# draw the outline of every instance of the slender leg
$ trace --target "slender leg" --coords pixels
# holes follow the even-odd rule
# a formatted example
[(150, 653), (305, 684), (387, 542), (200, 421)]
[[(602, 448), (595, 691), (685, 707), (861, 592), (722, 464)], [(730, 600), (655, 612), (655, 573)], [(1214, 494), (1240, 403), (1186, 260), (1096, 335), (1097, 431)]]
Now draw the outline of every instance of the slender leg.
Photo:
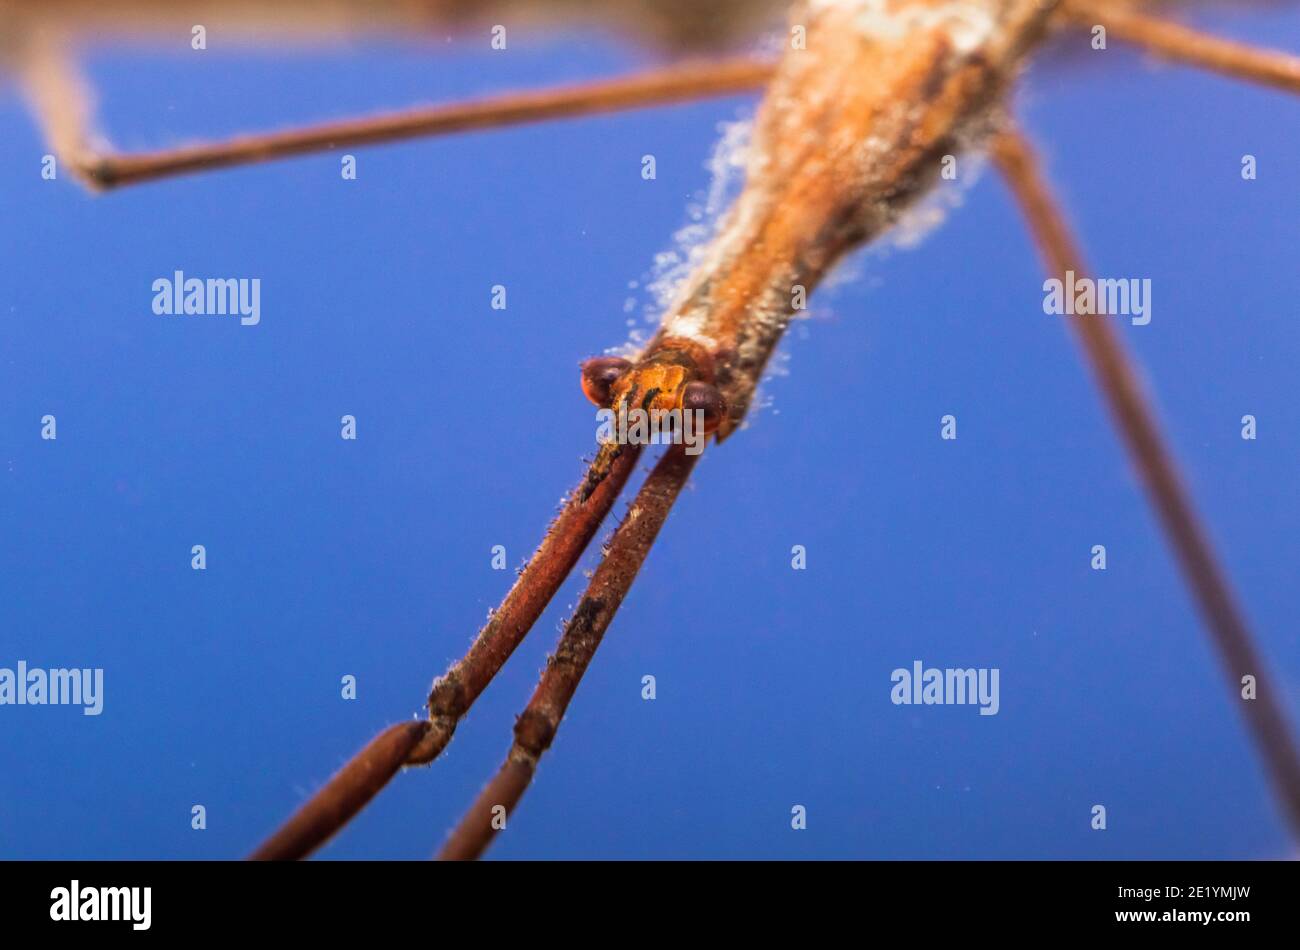
[(545, 535), (541, 544), (501, 604), (481, 630), (466, 655), (434, 683), (428, 703), (429, 720), (395, 725), (379, 734), (249, 857), (265, 860), (294, 860), (305, 858), (332, 837), (379, 792), (403, 765), (428, 764), (448, 745), (457, 724), (523, 639), (578, 561), (621, 492), (640, 455), (640, 445), (603, 447)]
[(359, 812), (387, 783), (406, 762), (411, 753), (423, 739), (431, 727), (427, 720), (393, 725), (375, 737), (322, 788), (314, 798), (250, 855), (250, 860), (296, 860), (307, 856)]
[(1167, 20), (1142, 14), (1105, 0), (1065, 0), (1061, 7), (1062, 16), (1077, 25), (1085, 27), (1104, 25), (1109, 36), (1146, 49), (1164, 58), (1292, 92), (1300, 92), (1300, 57), (1282, 52), (1261, 49), (1212, 36)]
[(670, 510), (699, 456), (686, 454), (683, 445), (670, 446), (640, 489), (563, 633), (555, 654), (550, 658), (534, 694), (516, 722), (514, 743), (498, 774), (485, 787), (437, 856), (443, 860), (468, 860), (478, 858), (489, 845), (506, 816), (513, 811), (531, 781), (540, 758), (552, 742), (566, 710), (604, 634), (634, 580)]
[(413, 753), (413, 762), (424, 764), (433, 759), (445, 746), (457, 724), (514, 651), (578, 561), (621, 492), (643, 449), (636, 444), (604, 445), (511, 590), (477, 636), (469, 651), (435, 682), (427, 702), (433, 729), (425, 743)]
[(562, 118), (617, 111), (761, 89), (772, 73), (771, 63), (745, 58), (712, 63), (679, 65), (601, 81), (537, 91), (514, 92), (473, 101), (418, 108), (387, 115), (339, 121), (275, 132), (242, 135), (228, 140), (140, 154), (84, 153), (66, 158), (92, 187), (109, 188), (192, 172), (242, 165), (348, 146), (365, 145)]
[(0, 65), (12, 64), (27, 104), (40, 126), (53, 153), (77, 175), (85, 163), (93, 159), (95, 152), (93, 144), (95, 137), (92, 125), (93, 95), (64, 39), (59, 36), (34, 35), (21, 38), (8, 60), (0, 61)]
[[(1258, 698), (1241, 701), (1243, 713), (1275, 786), (1283, 812), (1295, 836), (1300, 840), (1300, 755), (1275, 691), (1274, 682), (1247, 626), (1195, 511), (1125, 350), (1110, 324), (1102, 317), (1076, 314), (1069, 319), (1126, 445), (1150, 492), (1154, 506), (1209, 628), (1233, 694), (1239, 696), (1243, 675), (1255, 676)], [(1021, 208), (1049, 272), (1062, 277), (1069, 270), (1082, 275), (1088, 268), (1040, 170), (1030, 144), (1018, 133), (1010, 129), (995, 140), (992, 156)]]

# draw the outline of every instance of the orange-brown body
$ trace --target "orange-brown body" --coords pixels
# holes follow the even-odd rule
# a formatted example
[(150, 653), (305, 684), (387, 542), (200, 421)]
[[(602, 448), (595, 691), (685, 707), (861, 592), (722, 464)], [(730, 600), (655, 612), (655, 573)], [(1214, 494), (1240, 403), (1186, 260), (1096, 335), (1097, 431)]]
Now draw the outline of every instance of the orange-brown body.
[[(1057, 0), (813, 0), (793, 13), (790, 43), (755, 124), (744, 191), (720, 223), (701, 265), (681, 288), (658, 333), (613, 389), (617, 399), (646, 399), (665, 409), (692, 379), (715, 383), (727, 407), (717, 437), (724, 438), (742, 422), (764, 369), (791, 316), (796, 295), (809, 293), (845, 252), (883, 233), (904, 207), (931, 186), (945, 155), (959, 153), (990, 127), (1003, 93), (1027, 50), (1038, 40)], [(704, 352), (690, 367), (670, 353)]]

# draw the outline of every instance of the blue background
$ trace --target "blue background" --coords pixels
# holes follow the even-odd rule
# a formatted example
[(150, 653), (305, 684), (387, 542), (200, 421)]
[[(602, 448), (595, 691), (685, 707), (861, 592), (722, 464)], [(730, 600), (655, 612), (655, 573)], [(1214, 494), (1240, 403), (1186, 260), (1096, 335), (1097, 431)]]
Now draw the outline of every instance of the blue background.
[[(0, 854), (11, 857), (237, 857), (247, 852), (377, 729), (418, 713), (431, 679), (465, 648), (514, 575), (490, 569), (491, 546), (504, 544), (512, 570), (530, 553), (593, 443), (594, 415), (577, 388), (577, 361), (623, 341), (628, 281), (642, 281), (703, 188), (719, 122), (750, 113), (752, 96), (358, 150), (358, 180), (341, 181), (336, 153), (89, 195), (68, 178), (40, 179), (45, 144), (11, 88), (0, 104), (0, 665), (104, 667), (105, 712), (96, 719), (63, 707), (0, 707)], [(614, 625), (495, 857), (1276, 857), (1294, 853), (1206, 636), (1080, 359), (1060, 320), (1043, 315), (1040, 266), (1002, 185), (988, 171), (918, 250), (861, 254), (790, 335), (788, 367), (749, 429), (705, 457)], [(1300, 559), (1297, 263), (1300, 240), (1300, 100), (1114, 50), (1067, 57), (1055, 46), (1029, 71), (1016, 99), (1100, 274), (1153, 279), (1153, 323), (1120, 331), (1149, 375), (1163, 423), (1296, 718), (1300, 718), (1295, 566)], [(103, 127), (120, 148), (138, 149), (488, 92), (613, 74), (650, 63), (647, 53), (602, 35), (515, 32), (507, 53), (490, 53), (483, 38), (288, 54), (240, 50), (94, 49), (87, 59)], [(584, 582), (579, 570), (472, 712), (439, 762), (399, 777), (323, 854), (332, 858), (428, 856), (505, 755), (512, 723)], [(153, 316), (151, 282), (179, 268), (191, 275), (261, 277), (263, 322)], [(1001, 713), (890, 704), (890, 671), (919, 659), (928, 665), (1001, 668)], [(1218, 10), (1196, 22), (1240, 38), (1300, 49), (1300, 12)], [(959, 440), (938, 439), (942, 414), (958, 416)], [(358, 441), (338, 438), (342, 414), (358, 417)], [(190, 570), (190, 546), (207, 545), (208, 571)], [(38, 438), (43, 414), (58, 416), (57, 442)], [(1089, 829), (1092, 804), (1108, 807), (1109, 830)], [(1259, 180), (1240, 179), (1242, 154), (1258, 156)], [(1244, 413), (1259, 417), (1258, 441), (1239, 438)], [(1109, 549), (1107, 572), (1088, 569), (1095, 543)], [(791, 545), (807, 546), (808, 570), (790, 570)], [(508, 286), (508, 310), (489, 309), (495, 283)], [(807, 806), (808, 830), (790, 830), (792, 805)], [(359, 699), (340, 699), (342, 675), (358, 677)], [(190, 830), (193, 804), (207, 807), (208, 830)], [(657, 180), (640, 179), (643, 154), (657, 156)], [(658, 699), (640, 699), (644, 674), (657, 677)]]

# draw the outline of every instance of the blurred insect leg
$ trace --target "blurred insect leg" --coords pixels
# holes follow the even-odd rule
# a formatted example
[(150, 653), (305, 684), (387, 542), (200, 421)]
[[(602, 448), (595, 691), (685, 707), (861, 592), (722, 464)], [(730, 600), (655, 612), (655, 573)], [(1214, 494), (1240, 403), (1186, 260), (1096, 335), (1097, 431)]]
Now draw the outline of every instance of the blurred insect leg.
[[(1096, 316), (1076, 315), (1069, 318), (1126, 446), (1151, 495), (1157, 513), (1211, 633), (1233, 696), (1241, 696), (1244, 675), (1255, 677), (1256, 698), (1239, 700), (1244, 716), (1273, 781), (1281, 809), (1296, 838), (1300, 841), (1300, 754), (1279, 700), (1275, 680), (1258, 650), (1177, 469), (1131, 363), (1111, 324)], [(1083, 257), (1042, 173), (1029, 141), (1011, 128), (994, 140), (992, 152), (996, 165), (1021, 208), (1049, 274), (1087, 273)]]
[(1165, 19), (1145, 15), (1104, 0), (1065, 0), (1061, 8), (1062, 16), (1084, 29), (1104, 25), (1108, 36), (1145, 49), (1163, 58), (1291, 92), (1300, 94), (1300, 56), (1256, 47), (1216, 37)]
[(616, 78), (551, 89), (507, 93), (475, 101), (417, 108), (379, 116), (343, 120), (280, 131), (245, 135), (226, 140), (146, 153), (101, 155), (87, 173), (98, 187), (109, 188), (193, 172), (250, 164), (304, 154), (480, 129), (497, 128), (559, 118), (605, 113), (759, 90), (771, 76), (774, 67), (765, 61), (743, 58), (716, 62), (677, 65)]
[(11, 54), (24, 97), (42, 129), (56, 160), (65, 163), (70, 171), (91, 184), (87, 169), (93, 167), (99, 157), (94, 144), (100, 141), (93, 128), (93, 94), (68, 50), (59, 39), (35, 36), (24, 39)]

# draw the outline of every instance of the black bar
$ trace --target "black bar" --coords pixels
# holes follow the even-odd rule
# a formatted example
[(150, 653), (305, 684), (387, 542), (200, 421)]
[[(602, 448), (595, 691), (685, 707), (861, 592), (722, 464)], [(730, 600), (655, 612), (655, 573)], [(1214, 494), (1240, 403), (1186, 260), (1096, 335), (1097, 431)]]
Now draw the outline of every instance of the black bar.
[[(1291, 862), (828, 862), (566, 863), (490, 862), (469, 866), (425, 862), (266, 864), (230, 862), (56, 862), (0, 862), (0, 924), (7, 939), (33, 933), (89, 938), (159, 934), (171, 937), (289, 936), (335, 942), (343, 937), (441, 933), (454, 926), (461, 942), (497, 943), (508, 928), (539, 938), (547, 922), (562, 914), (567, 931), (608, 920), (611, 913), (624, 923), (610, 940), (640, 934), (675, 940), (701, 922), (745, 933), (781, 924), (842, 924), (863, 939), (904, 929), (926, 946), (945, 933), (973, 939), (999, 935), (1212, 936), (1216, 940), (1276, 934), (1294, 943), (1300, 875)], [(79, 915), (116, 910), (119, 921), (52, 919), (70, 916), (75, 880)], [(148, 928), (143, 927), (145, 887), (148, 891)]]

